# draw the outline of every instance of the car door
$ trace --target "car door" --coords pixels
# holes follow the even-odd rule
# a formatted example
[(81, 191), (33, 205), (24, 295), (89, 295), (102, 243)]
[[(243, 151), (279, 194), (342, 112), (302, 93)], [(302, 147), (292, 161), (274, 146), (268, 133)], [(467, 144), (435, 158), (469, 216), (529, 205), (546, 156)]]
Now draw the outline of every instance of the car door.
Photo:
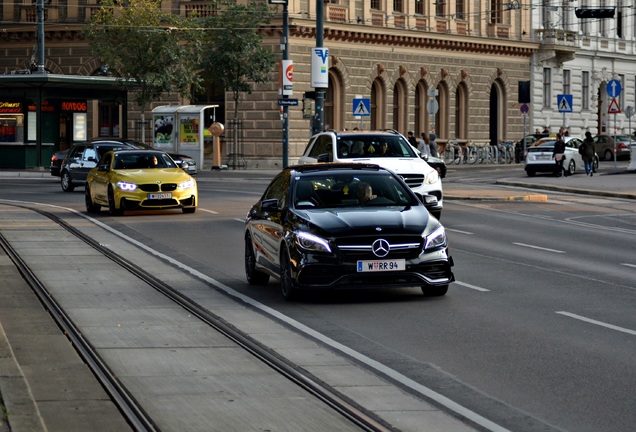
[(257, 262), (275, 273), (279, 272), (280, 260), (280, 246), (284, 245), (283, 238), (283, 220), (286, 214), (288, 207), (287, 203), (289, 186), (289, 172), (284, 172), (274, 179), (264, 194), (260, 202), (252, 209), (250, 214), (251, 220), (251, 229), (250, 231), (255, 248), (256, 258)]
[(93, 171), (92, 172), (89, 185), (93, 193), (95, 200), (99, 202), (106, 203), (108, 202), (108, 186), (110, 182), (111, 171), (112, 153), (107, 153), (98, 163), (98, 168)]
[(86, 145), (77, 145), (72, 148), (63, 162), (62, 170), (68, 172), (71, 178), (71, 179), (75, 180), (79, 178), (78, 172), (81, 166), (82, 156), (86, 148)]
[(74, 180), (80, 182), (85, 182), (89, 171), (97, 165), (98, 157), (95, 148), (92, 146), (86, 146), (79, 159), (78, 160), (78, 164), (73, 174)]

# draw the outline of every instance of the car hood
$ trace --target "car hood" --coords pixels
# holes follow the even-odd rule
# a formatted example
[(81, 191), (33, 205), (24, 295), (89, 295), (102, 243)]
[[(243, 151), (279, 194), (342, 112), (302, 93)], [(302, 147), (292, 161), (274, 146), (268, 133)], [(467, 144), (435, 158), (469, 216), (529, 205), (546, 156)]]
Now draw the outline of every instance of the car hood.
[(137, 183), (155, 183), (159, 182), (164, 183), (178, 183), (193, 179), (191, 176), (186, 173), (180, 168), (164, 168), (160, 169), (150, 169), (126, 170), (118, 171), (116, 175), (116, 179), (119, 180)]
[(388, 158), (376, 157), (371, 157), (367, 158), (345, 159), (346, 162), (370, 163), (378, 165), (399, 174), (422, 173), (427, 174), (435, 170), (423, 160), (419, 158), (387, 157)]
[(360, 209), (355, 208), (347, 209), (327, 209), (305, 210), (296, 211), (297, 215), (311, 227), (319, 230), (328, 235), (340, 235), (344, 233), (349, 236), (371, 234), (376, 235), (380, 232), (388, 234), (396, 233), (403, 234), (423, 234), (429, 219), (429, 212), (422, 205), (413, 207), (406, 207), (401, 211), (396, 209), (396, 207), (375, 209), (371, 207)]

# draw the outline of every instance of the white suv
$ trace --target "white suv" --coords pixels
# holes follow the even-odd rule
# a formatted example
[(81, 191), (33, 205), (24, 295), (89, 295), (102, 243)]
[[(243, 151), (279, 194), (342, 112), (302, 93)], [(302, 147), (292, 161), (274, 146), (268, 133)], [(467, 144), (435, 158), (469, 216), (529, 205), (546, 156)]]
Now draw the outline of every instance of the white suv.
[(431, 212), (436, 218), (440, 218), (443, 205), (443, 198), (442, 183), (438, 172), (419, 157), (415, 150), (403, 135), (395, 131), (327, 131), (313, 135), (298, 162), (299, 165), (320, 162), (347, 162), (372, 163), (390, 170), (402, 177), (406, 183), (414, 192), (424, 195), (432, 195), (436, 197), (439, 204), (437, 209)]

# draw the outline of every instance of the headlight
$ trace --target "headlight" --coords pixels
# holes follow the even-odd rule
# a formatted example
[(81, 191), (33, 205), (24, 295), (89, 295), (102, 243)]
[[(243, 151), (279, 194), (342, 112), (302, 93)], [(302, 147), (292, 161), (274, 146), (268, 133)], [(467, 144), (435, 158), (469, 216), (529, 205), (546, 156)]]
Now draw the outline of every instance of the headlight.
[(137, 186), (136, 184), (122, 181), (118, 181), (117, 184), (117, 186), (120, 190), (125, 191), (129, 191), (131, 192), (136, 190)]
[(295, 236), (295, 241), (298, 246), (302, 249), (310, 251), (319, 252), (331, 252), (331, 249), (327, 240), (309, 233), (303, 232), (298, 232)]
[(446, 246), (447, 242), (445, 231), (444, 227), (440, 225), (440, 226), (427, 236), (425, 236), (425, 243), (424, 248), (425, 250), (442, 247)]
[(188, 180), (179, 184), (179, 188), (182, 189), (189, 189), (194, 187), (195, 186), (195, 182), (193, 179), (189, 179), (191, 180)]
[(433, 171), (427, 175), (425, 180), (426, 184), (433, 184), (439, 181), (439, 172), (438, 174), (437, 170), (433, 169)]

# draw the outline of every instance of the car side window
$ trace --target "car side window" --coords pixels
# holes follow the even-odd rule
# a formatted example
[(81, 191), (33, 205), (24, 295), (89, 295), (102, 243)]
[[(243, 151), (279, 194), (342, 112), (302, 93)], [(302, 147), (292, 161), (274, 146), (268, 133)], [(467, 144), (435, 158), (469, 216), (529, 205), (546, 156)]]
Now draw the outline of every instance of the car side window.
[(316, 142), (310, 152), (309, 157), (316, 158), (321, 154), (328, 153), (333, 155), (332, 140), (330, 135), (322, 135), (317, 138)]
[(279, 209), (283, 209), (288, 207), (287, 203), (287, 199), (289, 192), (289, 182), (290, 178), (288, 172), (284, 172), (274, 179), (271, 184), (265, 192), (261, 200), (273, 199), (277, 199), (279, 203)]
[(85, 150), (85, 146), (78, 146), (74, 148), (73, 151), (70, 156), (71, 159), (80, 159)]
[(87, 161), (92, 161), (97, 162), (97, 159), (95, 149), (91, 147), (87, 147), (84, 151), (82, 156), (82, 160)]

